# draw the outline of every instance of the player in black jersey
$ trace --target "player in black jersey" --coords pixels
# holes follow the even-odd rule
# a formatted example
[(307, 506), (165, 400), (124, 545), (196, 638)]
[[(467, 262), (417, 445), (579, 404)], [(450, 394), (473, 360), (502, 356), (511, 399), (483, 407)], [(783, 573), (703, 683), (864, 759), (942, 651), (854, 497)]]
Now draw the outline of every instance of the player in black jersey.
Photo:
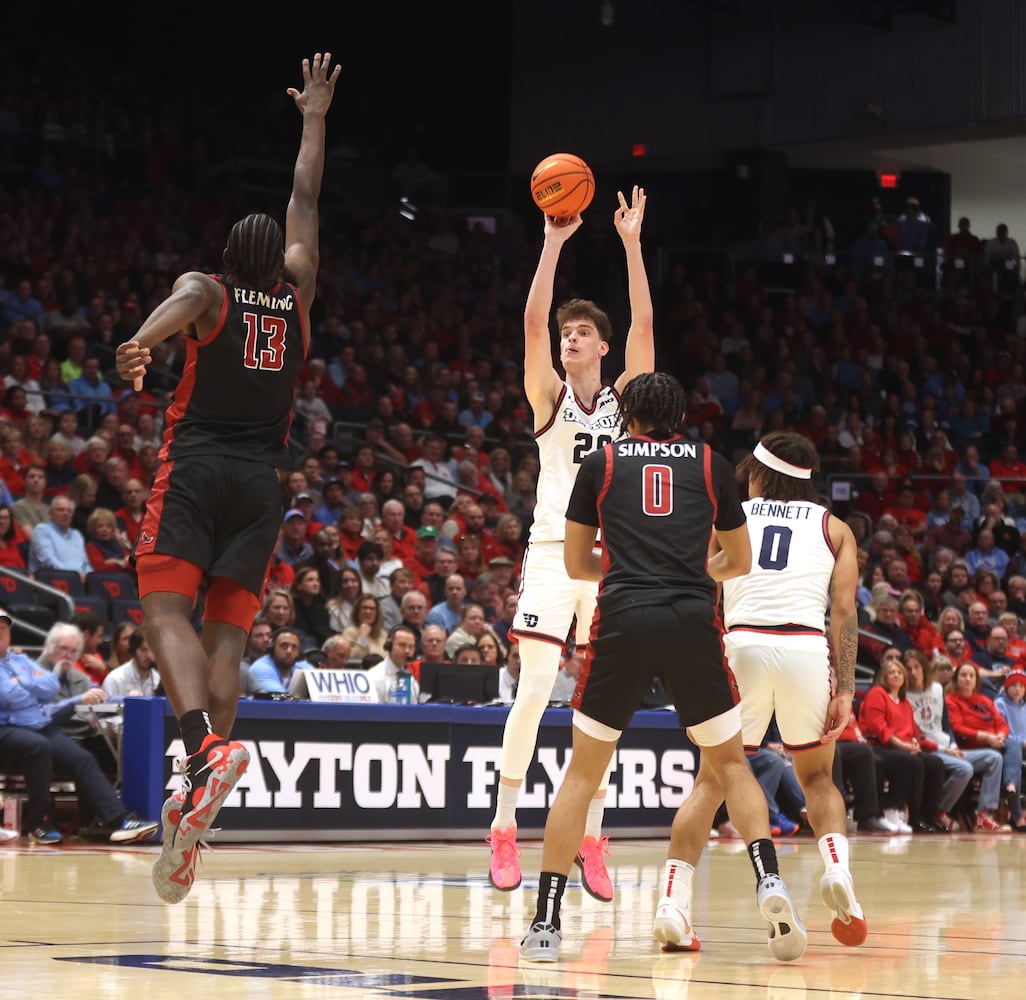
[[(657, 673), (673, 696), (679, 720), (702, 753), (694, 789), (675, 815), (653, 934), (669, 950), (696, 950), (700, 945), (690, 922), (691, 880), (719, 805), (726, 797), (733, 821), (745, 838), (756, 875), (758, 906), (770, 925), (770, 952), (781, 961), (795, 960), (804, 952), (807, 936), (779, 874), (764, 798), (743, 754), (740, 714), (723, 656), (722, 631), (715, 605), (717, 584), (750, 571), (751, 548), (733, 470), (722, 455), (682, 435), (685, 391), (672, 376), (660, 372), (638, 375), (626, 386), (621, 402), (622, 423), (629, 436), (587, 456), (581, 465), (568, 506), (564, 559), (570, 577), (601, 581), (588, 656), (574, 695), (573, 753), (546, 823), (537, 912), (520, 948), (523, 958), (555, 962), (561, 936), (559, 910), (568, 873), (581, 840), (588, 804), (605, 773), (621, 734)], [(593, 553), (599, 527), (603, 538), (602, 556)], [(709, 558), (710, 538), (714, 536), (721, 550)]]
[[(282, 510), (277, 469), (285, 464), (295, 385), (309, 347), (309, 314), (319, 265), (318, 202), (325, 157), (325, 119), (341, 67), (331, 68), (331, 53), (303, 60), (304, 90), (287, 89), (302, 117), (302, 133), (283, 236), (278, 223), (266, 214), (252, 214), (233, 225), (223, 257), (225, 274), (183, 273), (174, 283), (172, 294), (152, 312), (131, 340), (117, 348), (118, 373), (140, 390), (152, 348), (181, 330), (185, 335), (186, 367), (166, 417), (161, 466), (140, 529), (135, 552), (146, 637), (160, 664), (165, 690), (178, 719), (188, 759), (183, 786), (166, 801), (163, 812), (163, 853), (153, 868), (154, 887), (165, 902), (180, 902), (191, 888), (199, 843), (250, 759), (242, 743), (229, 740), (240, 692), (239, 665), (278, 533)], [(189, 621), (202, 582), (207, 583), (202, 633), (198, 635)]]

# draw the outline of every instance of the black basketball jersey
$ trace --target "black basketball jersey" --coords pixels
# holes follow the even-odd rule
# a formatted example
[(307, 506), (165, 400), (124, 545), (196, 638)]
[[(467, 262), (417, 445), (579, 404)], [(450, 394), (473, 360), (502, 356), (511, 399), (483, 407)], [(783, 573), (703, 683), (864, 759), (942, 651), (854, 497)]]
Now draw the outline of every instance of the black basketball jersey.
[(663, 441), (638, 436), (610, 444), (583, 459), (567, 509), (567, 519), (602, 529), (604, 574), (597, 601), (602, 616), (633, 606), (670, 603), (688, 598), (715, 600), (715, 584), (706, 571), (709, 541), (713, 527), (726, 532), (745, 525), (745, 515), (739, 499), (734, 472), (724, 457), (705, 445), (679, 436)]
[(287, 446), (296, 383), (304, 364), (310, 341), (305, 315), (295, 288), (281, 281), (271, 291), (260, 291), (237, 284), (226, 275), (210, 275), (226, 289), (219, 326), (202, 342), (185, 336), (186, 359), (183, 375), (167, 413), (161, 458), (169, 462), (188, 455), (223, 455), (265, 462), (284, 468), (287, 463)]

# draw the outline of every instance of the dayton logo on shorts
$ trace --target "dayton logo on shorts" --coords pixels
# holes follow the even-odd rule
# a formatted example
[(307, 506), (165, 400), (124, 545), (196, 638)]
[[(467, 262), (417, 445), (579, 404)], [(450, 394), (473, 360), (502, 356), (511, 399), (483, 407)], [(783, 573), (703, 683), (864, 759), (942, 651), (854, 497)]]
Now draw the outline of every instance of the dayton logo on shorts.
[(525, 625), (529, 628), (533, 628), (537, 626), (539, 622), (539, 616), (534, 614), (525, 613), (524, 616)]

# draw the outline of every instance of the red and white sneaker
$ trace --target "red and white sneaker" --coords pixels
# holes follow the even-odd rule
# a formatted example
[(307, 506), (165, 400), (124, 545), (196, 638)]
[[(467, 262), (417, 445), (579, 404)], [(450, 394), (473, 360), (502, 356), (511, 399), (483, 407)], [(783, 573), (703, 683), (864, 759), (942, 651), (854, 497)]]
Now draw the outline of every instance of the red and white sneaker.
[(827, 907), (833, 911), (831, 931), (837, 941), (849, 947), (856, 947), (864, 943), (868, 934), (867, 920), (856, 898), (853, 884), (850, 874), (839, 865), (831, 865), (821, 878), (820, 886), (821, 896)]
[(979, 810), (976, 815), (975, 829), (991, 832), (1008, 832), (1011, 827), (1001, 824), (988, 813)]
[(668, 896), (661, 897), (656, 909), (653, 925), (653, 938), (662, 945), (663, 952), (696, 951), (701, 949), (701, 944), (690, 922), (690, 917), (676, 900)]
[(605, 902), (611, 901), (613, 897), (613, 889), (603, 856), (611, 854), (608, 847), (609, 837), (598, 838), (585, 836), (578, 854), (575, 859), (575, 864), (581, 869), (582, 886), (592, 897)]
[(520, 854), (516, 839), (517, 825), (513, 823), (503, 830), (492, 830), (485, 839), (491, 846), (491, 855), (489, 873), (489, 878), (493, 887), (501, 891), (512, 891), (521, 884), (522, 875), (518, 859)]
[(152, 869), (152, 880), (158, 896), (166, 903), (177, 903), (183, 900), (190, 890), (195, 877), (195, 868), (201, 844), (214, 834), (211, 826), (225, 800), (248, 767), (250, 756), (242, 743), (223, 739), (211, 733), (205, 739), (199, 752), (188, 759), (194, 763), (192, 771), (197, 783), (195, 789), (188, 770), (184, 775), (182, 787), (168, 798), (162, 810), (162, 852)]

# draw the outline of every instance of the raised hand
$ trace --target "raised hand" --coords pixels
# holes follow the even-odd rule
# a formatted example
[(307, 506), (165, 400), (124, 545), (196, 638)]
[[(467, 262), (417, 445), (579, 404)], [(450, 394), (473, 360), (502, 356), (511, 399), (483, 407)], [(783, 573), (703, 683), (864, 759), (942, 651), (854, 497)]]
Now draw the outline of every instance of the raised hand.
[(631, 241), (639, 241), (646, 202), (645, 190), (635, 185), (632, 190), (631, 204), (628, 206), (625, 196), (622, 191), (618, 191), (619, 206), (614, 213), (614, 224), (624, 243)]
[(337, 64), (329, 76), (331, 60), (331, 52), (315, 53), (313, 60), (304, 59), (302, 64), (304, 83), (304, 88), (302, 92), (292, 87), (288, 88), (287, 92), (294, 100), (301, 113), (324, 114), (330, 105), (333, 95), (335, 84), (341, 71), (341, 66)]

